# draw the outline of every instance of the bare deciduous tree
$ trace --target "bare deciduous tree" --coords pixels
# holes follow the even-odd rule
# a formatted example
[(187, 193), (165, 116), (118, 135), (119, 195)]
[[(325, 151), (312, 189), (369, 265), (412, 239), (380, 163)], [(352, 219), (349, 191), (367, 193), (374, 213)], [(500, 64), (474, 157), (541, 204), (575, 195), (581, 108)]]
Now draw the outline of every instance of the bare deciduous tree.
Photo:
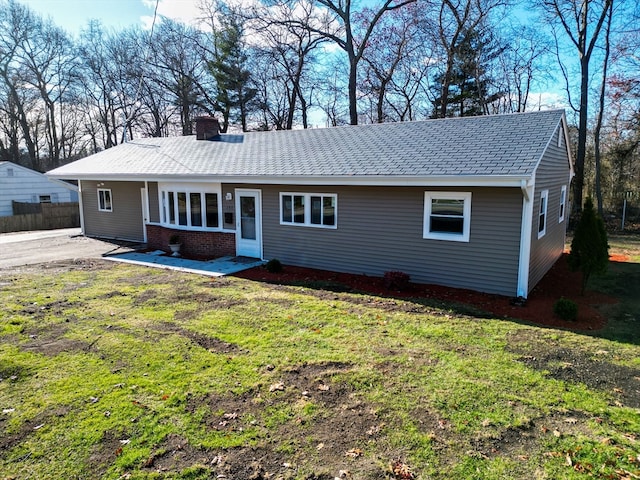
[(591, 59), (599, 40), (603, 25), (608, 15), (612, 0), (541, 0), (541, 6), (547, 13), (550, 21), (558, 27), (554, 31), (557, 46), (560, 42), (561, 31), (577, 53), (580, 73), (579, 92), (579, 103), (577, 108), (572, 101), (570, 84), (566, 66), (560, 63), (565, 80), (570, 104), (579, 116), (577, 148), (575, 160), (575, 177), (573, 183), (574, 191), (573, 206), (578, 211), (582, 208), (584, 180), (585, 174), (584, 170), (586, 153), (588, 126), (590, 71)]

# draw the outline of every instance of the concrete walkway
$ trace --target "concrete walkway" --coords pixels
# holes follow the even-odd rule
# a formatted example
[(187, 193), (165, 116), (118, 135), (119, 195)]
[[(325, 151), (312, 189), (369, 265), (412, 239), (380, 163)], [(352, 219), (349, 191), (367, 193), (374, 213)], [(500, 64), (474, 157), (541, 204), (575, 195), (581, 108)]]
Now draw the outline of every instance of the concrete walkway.
[(175, 270), (185, 272), (217, 277), (231, 274), (254, 267), (263, 265), (265, 262), (255, 258), (229, 256), (207, 261), (192, 260), (179, 257), (166, 256), (163, 251), (155, 251), (146, 253), (136, 252), (129, 252), (104, 256), (103, 259), (113, 261), (145, 266)]

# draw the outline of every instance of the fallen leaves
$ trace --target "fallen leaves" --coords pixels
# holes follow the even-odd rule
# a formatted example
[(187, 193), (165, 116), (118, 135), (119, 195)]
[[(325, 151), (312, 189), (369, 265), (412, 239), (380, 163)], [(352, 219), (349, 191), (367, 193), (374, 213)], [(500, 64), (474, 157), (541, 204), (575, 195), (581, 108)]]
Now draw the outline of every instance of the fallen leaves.
[(439, 420), (438, 421), (438, 428), (444, 430), (449, 428), (449, 423), (447, 420), (441, 419)]
[(285, 390), (285, 386), (283, 382), (279, 382), (272, 384), (269, 388), (269, 392), (283, 391)]
[(409, 466), (400, 460), (394, 460), (390, 465), (390, 470), (396, 480), (413, 480), (415, 477), (411, 470)]
[(356, 458), (360, 457), (364, 453), (361, 449), (357, 448), (353, 448), (345, 452), (345, 456), (352, 458)]

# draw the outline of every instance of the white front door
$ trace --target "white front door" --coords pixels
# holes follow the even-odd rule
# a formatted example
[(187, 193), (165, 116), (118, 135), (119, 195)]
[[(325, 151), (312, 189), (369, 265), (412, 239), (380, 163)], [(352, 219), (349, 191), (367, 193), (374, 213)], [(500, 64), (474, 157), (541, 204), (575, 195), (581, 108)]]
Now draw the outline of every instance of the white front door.
[(235, 189), (236, 203), (236, 255), (258, 258), (262, 259), (262, 235), (261, 212), (261, 190)]

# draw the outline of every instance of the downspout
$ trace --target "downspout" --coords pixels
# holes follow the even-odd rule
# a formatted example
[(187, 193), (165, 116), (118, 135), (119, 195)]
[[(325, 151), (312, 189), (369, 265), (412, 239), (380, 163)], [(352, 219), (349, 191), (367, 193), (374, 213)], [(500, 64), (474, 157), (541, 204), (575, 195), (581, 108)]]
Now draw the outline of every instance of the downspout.
[(527, 298), (528, 294), (529, 273), (531, 250), (532, 220), (533, 220), (533, 196), (535, 180), (530, 186), (524, 178), (519, 185), (523, 194), (521, 233), (518, 272), (517, 297)]
[(82, 181), (78, 179), (78, 197), (79, 207), (80, 223), (81, 233), (84, 237), (85, 233), (84, 216), (83, 199), (83, 196)]
[(146, 245), (148, 240), (147, 229), (147, 225), (149, 221), (149, 204), (148, 185), (148, 181), (145, 181), (143, 190), (144, 194), (144, 198), (142, 199), (143, 205), (142, 204), (143, 214), (143, 240)]

